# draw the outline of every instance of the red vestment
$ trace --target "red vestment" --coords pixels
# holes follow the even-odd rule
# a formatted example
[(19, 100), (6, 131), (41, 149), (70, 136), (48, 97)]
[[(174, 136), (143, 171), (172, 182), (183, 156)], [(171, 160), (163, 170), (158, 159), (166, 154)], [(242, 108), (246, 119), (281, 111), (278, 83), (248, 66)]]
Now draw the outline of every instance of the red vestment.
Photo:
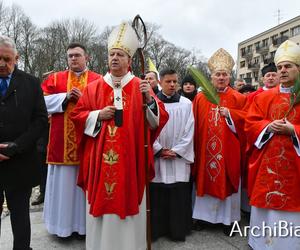
[[(283, 119), (290, 105), (290, 93), (280, 93), (279, 86), (262, 93), (255, 98), (250, 108), (246, 119), (245, 130), (247, 134), (248, 149), (251, 153), (249, 160), (248, 191), (250, 198), (250, 204), (257, 207), (262, 208), (290, 211), (300, 211), (300, 159), (295, 150), (291, 136), (275, 134), (260, 150), (254, 145), (259, 135), (266, 126), (274, 120)], [(287, 116), (287, 120), (294, 125), (296, 134), (300, 139), (300, 106), (298, 103)]]
[[(144, 143), (144, 120), (142, 95), (139, 89), (140, 78), (135, 77), (126, 85), (122, 88), (123, 108), (123, 125), (120, 127), (116, 127), (113, 119), (102, 121), (101, 129), (98, 135), (94, 138), (83, 134), (86, 121), (90, 111), (99, 110), (114, 103), (114, 94), (113, 89), (102, 77), (88, 86), (71, 114), (71, 118), (75, 124), (79, 146), (80, 166), (78, 183), (87, 193), (87, 198), (90, 205), (90, 214), (96, 217), (106, 214), (118, 214), (122, 220), (127, 216), (131, 216), (139, 213), (139, 205), (142, 200), (145, 184), (145, 166)], [(150, 170), (150, 178), (154, 178), (154, 163), (152, 145), (161, 130), (168, 119), (168, 115), (164, 108), (164, 104), (155, 97), (158, 104), (159, 114), (160, 119), (158, 128), (154, 130), (147, 129), (149, 141), (148, 153)]]
[[(79, 165), (79, 160), (77, 154), (77, 147), (74, 126), (73, 122), (69, 118), (69, 114), (74, 108), (75, 104), (70, 102), (67, 106), (65, 112), (52, 114), (50, 120), (49, 141), (48, 145), (47, 158), (47, 163), (51, 164), (60, 165)], [(82, 91), (87, 84), (95, 80), (101, 76), (96, 73), (91, 71), (87, 71), (83, 73), (78, 77), (73, 71), (65, 70), (67, 71), (58, 72), (51, 75), (42, 83), (42, 88), (44, 92), (44, 95), (50, 95), (54, 94), (65, 93), (69, 91), (74, 87), (78, 88)]]
[(248, 95), (247, 97), (250, 104), (253, 102), (254, 97), (263, 92), (264, 92), (264, 90), (261, 86), (260, 88), (253, 92)]
[(223, 199), (238, 191), (240, 175), (240, 143), (238, 138), (243, 129), (244, 119), (246, 113), (243, 109), (247, 100), (245, 96), (228, 87), (225, 92), (219, 93), (220, 99), (220, 105), (229, 109), (231, 117), (234, 122), (237, 134), (233, 133), (226, 123), (225, 118), (221, 116), (217, 106), (209, 102), (206, 98), (203, 93), (199, 93), (194, 100), (195, 130), (194, 142), (195, 148), (195, 161), (193, 170), (196, 182), (197, 196), (203, 196), (207, 194), (218, 198)]

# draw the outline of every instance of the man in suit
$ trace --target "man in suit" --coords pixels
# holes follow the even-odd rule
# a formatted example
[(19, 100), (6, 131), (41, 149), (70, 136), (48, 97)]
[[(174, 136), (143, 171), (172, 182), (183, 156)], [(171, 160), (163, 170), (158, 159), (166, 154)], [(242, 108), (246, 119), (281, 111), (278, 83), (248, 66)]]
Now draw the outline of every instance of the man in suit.
[(39, 181), (39, 167), (37, 163), (37, 158), (36, 143), (47, 123), (47, 113), (40, 83), (38, 79), (16, 68), (18, 57), (15, 43), (7, 36), (0, 35), (0, 215), (1, 213), (5, 195), (11, 216), (11, 222), (14, 239), (13, 246), (13, 250), (30, 250), (30, 237), (31, 233), (29, 211), (29, 201), (32, 187), (38, 185)]

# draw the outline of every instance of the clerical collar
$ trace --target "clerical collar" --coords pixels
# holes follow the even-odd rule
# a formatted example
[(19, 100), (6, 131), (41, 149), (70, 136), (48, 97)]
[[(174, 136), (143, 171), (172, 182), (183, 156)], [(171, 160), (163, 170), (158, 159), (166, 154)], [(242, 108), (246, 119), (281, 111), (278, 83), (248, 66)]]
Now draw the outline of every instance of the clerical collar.
[(282, 93), (290, 93), (293, 87), (294, 86), (288, 87), (283, 87), (281, 83), (280, 86), (280, 90), (279, 88), (281, 94)]
[(219, 93), (225, 93), (227, 91), (228, 87), (226, 87), (226, 88), (222, 90), (219, 90), (217, 89), (218, 94)]
[(162, 102), (167, 103), (172, 103), (179, 102), (180, 98), (180, 96), (177, 92), (173, 95), (171, 96), (169, 96), (165, 94), (161, 91), (159, 91), (157, 95), (157, 96)]
[(78, 77), (82, 74), (88, 70), (87, 66), (83, 71), (77, 72), (73, 71), (76, 75)]
[[(130, 73), (132, 72), (129, 72), (123, 76), (119, 78), (119, 77), (114, 76), (110, 73), (108, 71), (104, 77), (104, 81), (110, 86), (113, 88), (117, 88), (121, 87), (122, 88), (126, 86), (134, 77), (135, 76)], [(116, 86), (115, 83), (117, 79), (120, 81), (120, 86)]]
[(265, 86), (264, 85), (262, 89), (265, 91), (270, 89)]

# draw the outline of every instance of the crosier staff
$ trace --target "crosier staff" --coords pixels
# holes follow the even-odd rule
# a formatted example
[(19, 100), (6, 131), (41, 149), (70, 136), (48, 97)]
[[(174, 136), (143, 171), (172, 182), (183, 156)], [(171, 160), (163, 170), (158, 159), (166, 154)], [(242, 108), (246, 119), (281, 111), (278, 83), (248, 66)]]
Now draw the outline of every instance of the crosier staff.
[[(147, 234), (147, 250), (151, 250), (151, 230), (150, 207), (150, 202), (149, 181), (149, 177), (148, 154), (148, 125), (146, 113), (147, 109), (147, 105), (145, 93), (143, 93), (143, 99), (144, 121), (144, 144), (145, 166), (145, 175), (146, 197), (146, 220), (147, 226), (146, 230)], [(133, 18), (132, 26), (134, 29), (136, 33), (141, 44), (137, 51), (138, 54), (141, 67), (141, 75), (140, 77), (143, 81), (145, 78), (145, 60), (143, 51), (147, 43), (147, 34), (146, 27), (140, 15), (136, 15), (134, 19)]]

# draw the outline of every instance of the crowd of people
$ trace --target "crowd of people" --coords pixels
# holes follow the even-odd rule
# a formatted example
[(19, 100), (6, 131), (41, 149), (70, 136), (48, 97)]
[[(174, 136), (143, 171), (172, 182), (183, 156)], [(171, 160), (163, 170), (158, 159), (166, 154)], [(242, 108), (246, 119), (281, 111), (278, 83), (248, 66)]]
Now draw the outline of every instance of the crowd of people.
[[(18, 55), (14, 41), (7, 36), (0, 35), (0, 213), (5, 198), (10, 211), (14, 250), (30, 250), (30, 234), (29, 201), (32, 187), (41, 184), (41, 195), (33, 205), (44, 202), (43, 219), (48, 232), (61, 238), (75, 237), (85, 240), (87, 250), (143, 250), (147, 248), (147, 231), (150, 223), (152, 242), (163, 236), (175, 241), (184, 241), (192, 230), (202, 230), (210, 224), (217, 224), (223, 227), (224, 234), (232, 238), (235, 234), (234, 223), (241, 220), (241, 210), (250, 215), (250, 228), (262, 229), (266, 225), (271, 230), (284, 221), (291, 227), (300, 227), (300, 143), (300, 83), (298, 79), (300, 68), (300, 46), (289, 40), (280, 45), (275, 54), (274, 62), (262, 68), (262, 86), (257, 90), (239, 78), (231, 87), (231, 74), (234, 64), (232, 56), (221, 47), (208, 59), (214, 98), (218, 100), (217, 104), (211, 101), (206, 91), (199, 91), (200, 83), (190, 75), (183, 76), (181, 82), (175, 69), (149, 69), (143, 80), (131, 73), (132, 58), (139, 46), (139, 40), (133, 28), (127, 23), (123, 23), (113, 29), (108, 38), (108, 71), (104, 76), (87, 69), (89, 56), (84, 45), (76, 42), (70, 44), (66, 49), (68, 69), (60, 72), (53, 72), (46, 76), (43, 82), (17, 68)], [(249, 246), (254, 250), (271, 249), (299, 249), (300, 235), (254, 234), (249, 233)]]

